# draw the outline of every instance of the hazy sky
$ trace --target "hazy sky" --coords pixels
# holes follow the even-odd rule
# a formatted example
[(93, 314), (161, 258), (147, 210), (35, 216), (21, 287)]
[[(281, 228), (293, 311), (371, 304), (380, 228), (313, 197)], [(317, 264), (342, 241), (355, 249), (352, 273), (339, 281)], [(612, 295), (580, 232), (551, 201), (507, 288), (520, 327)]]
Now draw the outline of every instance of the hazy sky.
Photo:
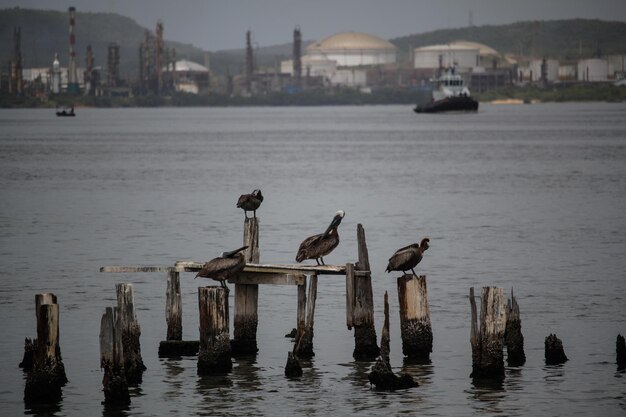
[(371, 33), (387, 39), (400, 36), (439, 29), (468, 26), (471, 14), (474, 25), (501, 24), (524, 20), (548, 20), (579, 17), (626, 21), (626, 0), (218, 0), (75, 0), (71, 1), (51, 0), (0, 0), (0, 8), (14, 7), (65, 10), (70, 6), (75, 6), (78, 11), (112, 12), (131, 17), (143, 26), (154, 30), (158, 18), (163, 20), (166, 39), (190, 43), (209, 51), (245, 47), (245, 30), (252, 30), (254, 42), (260, 46), (267, 46), (291, 42), (294, 27), (299, 24), (304, 40), (316, 40), (343, 31), (357, 31)]

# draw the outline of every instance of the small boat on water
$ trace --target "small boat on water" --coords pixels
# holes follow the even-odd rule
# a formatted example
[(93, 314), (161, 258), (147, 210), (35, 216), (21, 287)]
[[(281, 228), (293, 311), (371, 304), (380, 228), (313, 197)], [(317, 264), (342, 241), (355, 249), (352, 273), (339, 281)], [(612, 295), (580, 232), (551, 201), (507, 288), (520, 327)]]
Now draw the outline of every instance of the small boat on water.
[(56, 110), (56, 115), (59, 117), (73, 117), (75, 116), (74, 107), (72, 106), (69, 108), (65, 107), (60, 110), (59, 110), (58, 106)]
[(417, 105), (414, 110), (417, 113), (431, 113), (451, 111), (478, 111), (478, 101), (472, 98), (469, 90), (464, 84), (463, 78), (455, 72), (455, 68), (447, 68), (440, 77), (436, 79), (437, 87), (432, 93), (432, 100), (428, 103), (424, 105)]

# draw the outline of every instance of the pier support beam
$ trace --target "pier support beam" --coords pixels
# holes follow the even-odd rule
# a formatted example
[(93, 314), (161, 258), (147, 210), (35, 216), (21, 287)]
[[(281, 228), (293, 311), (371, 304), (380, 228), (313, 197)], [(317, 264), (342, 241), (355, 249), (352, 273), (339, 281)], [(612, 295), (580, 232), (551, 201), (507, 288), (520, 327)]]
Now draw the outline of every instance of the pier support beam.
[(625, 370), (626, 368), (626, 341), (624, 337), (620, 334), (618, 334), (616, 342), (616, 360), (618, 367), (618, 371)]
[(100, 336), (100, 344), (101, 368), (104, 369), (103, 384), (103, 389), (105, 397), (104, 404), (109, 405), (126, 405), (130, 404), (130, 398), (124, 363), (124, 358), (122, 336), (122, 324), (118, 308), (107, 307), (101, 319)]
[(199, 309), (200, 341), (197, 370), (198, 375), (207, 375), (228, 373), (232, 370), (231, 349), (229, 330), (229, 317), (228, 294), (227, 290), (222, 287), (217, 286), (199, 287)]
[(180, 272), (171, 270), (168, 272), (166, 296), (166, 311), (167, 333), (167, 339), (159, 343), (158, 356), (162, 357), (194, 356), (198, 353), (199, 343), (197, 340), (193, 341), (182, 341), (182, 298), (180, 284)]
[(59, 307), (55, 294), (45, 293), (36, 295), (37, 338), (33, 358), (32, 368), (28, 373), (26, 380), (24, 398), (26, 403), (57, 402), (62, 398), (62, 387), (67, 383), (67, 379), (59, 345)]
[[(349, 265), (346, 266), (347, 321), (348, 328), (354, 327), (355, 347), (353, 354), (354, 359), (367, 361), (376, 359), (381, 349), (377, 346), (374, 318), (373, 294), (368, 251), (363, 226), (359, 224), (357, 224), (358, 261), (355, 266)], [(367, 273), (357, 274), (356, 271), (367, 271)]]
[[(258, 324), (258, 295), (259, 287), (255, 284), (235, 284), (235, 302), (234, 325), (234, 332), (233, 339), (231, 343), (233, 354), (255, 354), (258, 350), (256, 336)], [(244, 227), (243, 244), (249, 247), (245, 250), (245, 255), (246, 263), (253, 263), (258, 264), (260, 259), (259, 244), (259, 219), (256, 217), (245, 219)]]
[(494, 287), (483, 287), (481, 298), (480, 327), (478, 327), (476, 303), (473, 286), (470, 290), (471, 320), (471, 333), (470, 338), (472, 349), (472, 377), (476, 379), (489, 379), (500, 380), (504, 379), (505, 373), (503, 357), (504, 336), (506, 324), (506, 314), (503, 289)]
[(567, 356), (565, 354), (562, 342), (555, 334), (550, 334), (545, 340), (544, 344), (545, 350), (545, 361), (546, 365), (557, 365), (562, 364), (568, 360)]
[(124, 362), (127, 382), (131, 385), (142, 383), (142, 375), (146, 368), (142, 360), (140, 342), (141, 331), (136, 316), (134, 301), (133, 284), (120, 283), (122, 284), (116, 284), (117, 299), (122, 329), (122, 339), (124, 354)]
[[(295, 343), (294, 355), (299, 358), (310, 358), (315, 355), (313, 349), (314, 323), (315, 308), (317, 293), (317, 284), (318, 278), (316, 274), (309, 277), (309, 283), (308, 296), (303, 295), (302, 286), (298, 286), (298, 325)], [(304, 313), (306, 308), (306, 316)]]
[(401, 334), (402, 340), (403, 354), (412, 360), (422, 363), (430, 363), (430, 353), (432, 352), (433, 338), (432, 327), (429, 312), (426, 278), (424, 275), (418, 277), (412, 274), (407, 274), (397, 279), (398, 295), (399, 299)]
[(506, 327), (505, 336), (505, 341), (507, 348), (507, 364), (510, 366), (523, 366), (526, 360), (524, 349), (524, 338), (521, 331), (521, 322), (519, 306), (513, 294), (513, 290), (511, 290), (511, 299), (507, 301)]

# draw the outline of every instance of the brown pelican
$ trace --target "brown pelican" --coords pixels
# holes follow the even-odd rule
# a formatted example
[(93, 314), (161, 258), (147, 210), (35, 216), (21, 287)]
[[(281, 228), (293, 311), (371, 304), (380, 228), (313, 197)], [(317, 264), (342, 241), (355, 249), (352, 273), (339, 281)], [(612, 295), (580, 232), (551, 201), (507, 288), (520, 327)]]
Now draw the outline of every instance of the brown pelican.
[(325, 265), (322, 257), (328, 254), (339, 244), (339, 237), (337, 228), (345, 215), (344, 210), (339, 210), (326, 230), (323, 234), (319, 234), (306, 238), (300, 245), (296, 258), (296, 262), (301, 262), (306, 259), (315, 259), (319, 266), (321, 261), (321, 265)]
[(416, 275), (413, 268), (422, 260), (423, 254), (429, 247), (429, 238), (423, 238), (420, 244), (415, 243), (397, 250), (389, 260), (386, 272), (395, 271), (402, 271), (404, 274), (409, 269)]
[(244, 210), (245, 217), (247, 218), (247, 211), (254, 211), (254, 216), (256, 219), (256, 209), (258, 209), (263, 200), (263, 197), (260, 189), (256, 189), (250, 194), (244, 194), (239, 197), (238, 201), (236, 206)]
[(223, 252), (220, 256), (205, 263), (202, 268), (195, 277), (209, 278), (220, 281), (222, 287), (228, 289), (225, 282), (228, 279), (235, 276), (244, 269), (246, 263), (244, 254), (242, 251), (249, 247), (244, 245), (243, 247), (229, 252)]

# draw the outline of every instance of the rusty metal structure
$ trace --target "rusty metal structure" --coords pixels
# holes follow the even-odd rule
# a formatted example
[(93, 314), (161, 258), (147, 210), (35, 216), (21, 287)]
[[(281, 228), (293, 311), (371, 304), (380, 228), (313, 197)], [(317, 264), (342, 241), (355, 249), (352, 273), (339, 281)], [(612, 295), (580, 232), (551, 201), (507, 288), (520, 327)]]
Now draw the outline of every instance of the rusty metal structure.
[(84, 74), (85, 91), (85, 95), (94, 95), (95, 91), (95, 83), (94, 60), (95, 62), (93, 51), (91, 45), (88, 45), (86, 52), (86, 60), (85, 58), (86, 68)]
[(159, 20), (156, 26), (155, 53), (156, 87), (156, 94), (159, 95), (163, 92), (163, 69), (165, 62), (164, 52), (163, 31), (163, 22)]
[(140, 45), (139, 50), (139, 83), (137, 93), (143, 95), (151, 94), (156, 95), (170, 94), (174, 90), (176, 69), (175, 65), (176, 53), (174, 49), (168, 50), (165, 46), (163, 35), (164, 31), (164, 26), (162, 21), (158, 21), (156, 27), (155, 35), (147, 30), (144, 33), (144, 39)]
[(294, 29), (293, 38), (293, 72), (295, 84), (297, 87), (301, 87), (302, 75), (302, 58), (301, 54), (302, 38), (301, 32), (299, 26)]
[(74, 30), (76, 20), (75, 15), (76, 7), (69, 7), (69, 54), (68, 75), (68, 79), (67, 92), (71, 94), (77, 94), (81, 91), (78, 83), (77, 69), (76, 64), (75, 43), (75, 39)]
[(24, 94), (23, 83), (23, 68), (22, 64), (21, 41), (21, 27), (14, 27), (13, 40), (14, 45), (13, 58), (10, 64), (10, 71), (9, 94), (18, 96)]
[(252, 90), (252, 79), (254, 71), (254, 58), (251, 40), (251, 32), (249, 29), (246, 33), (246, 44), (245, 67), (245, 72), (246, 90), (251, 93)]
[(119, 45), (116, 43), (110, 43), (108, 47), (107, 62), (107, 84), (108, 88), (115, 88), (119, 86), (119, 82), (120, 78), (119, 73), (119, 61), (120, 57), (119, 52)]

